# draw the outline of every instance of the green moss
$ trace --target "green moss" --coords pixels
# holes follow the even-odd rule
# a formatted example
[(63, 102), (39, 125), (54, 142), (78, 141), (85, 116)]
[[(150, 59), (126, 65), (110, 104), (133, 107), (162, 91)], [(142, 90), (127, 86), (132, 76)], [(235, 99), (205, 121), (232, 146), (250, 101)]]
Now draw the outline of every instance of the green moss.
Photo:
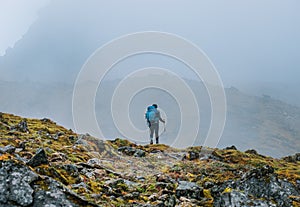
[(38, 167), (34, 170), (39, 174), (44, 175), (51, 177), (56, 180), (63, 183), (63, 184), (68, 185), (73, 183), (69, 183), (70, 180), (67, 179), (60, 171), (60, 170), (53, 167), (51, 167), (47, 165), (42, 165)]
[(149, 192), (153, 193), (154, 192), (158, 192), (157, 187), (156, 189), (156, 184), (154, 183), (152, 183), (148, 185), (146, 191), (144, 192)]

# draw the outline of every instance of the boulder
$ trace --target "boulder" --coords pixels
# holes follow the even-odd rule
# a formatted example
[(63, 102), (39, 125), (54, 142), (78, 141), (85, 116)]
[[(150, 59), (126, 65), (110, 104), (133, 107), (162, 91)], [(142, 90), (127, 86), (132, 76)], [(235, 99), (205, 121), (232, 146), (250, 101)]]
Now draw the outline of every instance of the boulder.
[(124, 147), (120, 147), (119, 146), (118, 151), (130, 156), (133, 156), (135, 154), (136, 150), (135, 148), (127, 146), (122, 146)]
[(201, 158), (200, 157), (200, 156), (199, 152), (189, 151), (188, 153), (183, 156), (182, 160), (186, 160), (185, 159), (193, 161), (191, 160), (194, 160)]
[(97, 158), (91, 158), (93, 159), (89, 159), (87, 163), (89, 165), (93, 166), (94, 168), (94, 165), (101, 165), (101, 161)]
[(145, 151), (138, 149), (137, 148), (134, 154), (135, 157), (145, 157), (146, 154)]
[(144, 157), (146, 154), (146, 152), (142, 150), (134, 148), (135, 147), (125, 146), (121, 146), (123, 147), (119, 147), (118, 150), (118, 151), (123, 153), (129, 156), (142, 157)]
[(11, 145), (8, 145), (4, 147), (0, 147), (0, 153), (14, 153), (16, 149), (15, 147)]
[(238, 206), (252, 206), (250, 205), (259, 206), (275, 206), (288, 207), (292, 206), (292, 202), (291, 198), (300, 196), (299, 192), (293, 184), (285, 180), (279, 179), (275, 173), (274, 175), (274, 169), (267, 165), (262, 167), (253, 169), (243, 175), (241, 179), (236, 181), (228, 181), (220, 185), (216, 185), (212, 187), (211, 191), (214, 198), (214, 206), (220, 207), (223, 206), (227, 206), (231, 207)]
[(234, 191), (228, 192), (226, 192), (221, 195), (219, 199), (219, 202), (215, 202), (214, 206), (219, 207), (239, 207), (250, 206), (269, 207), (276, 207), (276, 205), (269, 201), (260, 200), (256, 199), (251, 199), (251, 200), (247, 197), (245, 193), (233, 190)]
[(16, 164), (12, 162), (3, 162), (0, 171), (0, 206), (15, 206), (15, 204), (22, 206), (30, 206), (33, 202), (33, 194), (34, 190), (32, 189), (31, 184), (34, 181), (38, 179), (38, 175), (31, 171), (28, 167)]
[(46, 178), (41, 181), (43, 181), (43, 185), (47, 186), (47, 188), (44, 187), (39, 185), (34, 185), (34, 201), (32, 207), (37, 207), (46, 206), (50, 207), (61, 206), (70, 206), (74, 207), (87, 206), (91, 206), (98, 207), (98, 205), (91, 203), (88, 201), (80, 197), (76, 194), (65, 187), (60, 183), (49, 177), (44, 177)]
[(10, 161), (1, 161), (0, 176), (0, 206), (7, 207), (28, 207), (26, 206), (36, 207), (49, 206), (47, 207), (64, 206), (69, 206), (76, 207), (83, 206), (98, 207), (98, 205), (92, 203), (82, 198), (67, 188), (59, 182), (49, 177), (45, 176), (42, 178), (32, 171), (26, 166)]
[(10, 130), (13, 131), (18, 131), (26, 133), (30, 132), (29, 131), (27, 122), (24, 120), (23, 120), (16, 125), (11, 127)]
[(288, 162), (295, 162), (293, 163), (300, 161), (300, 153), (296, 153), (295, 155), (289, 156), (288, 156), (284, 158), (283, 159)]
[(233, 144), (232, 146), (226, 147), (225, 150), (237, 150), (237, 149)]
[(41, 149), (38, 149), (35, 155), (31, 158), (27, 164), (31, 166), (32, 167), (36, 167), (43, 164), (48, 164), (48, 161), (46, 153), (44, 149), (40, 148)]
[(253, 149), (248, 149), (250, 150), (246, 150), (245, 153), (250, 154), (258, 155), (257, 151)]
[(178, 183), (178, 187), (176, 189), (176, 194), (177, 198), (183, 197), (190, 198), (198, 199), (199, 200), (203, 198), (204, 196), (203, 192), (203, 188), (199, 187), (196, 183), (192, 182), (183, 181), (179, 181)]

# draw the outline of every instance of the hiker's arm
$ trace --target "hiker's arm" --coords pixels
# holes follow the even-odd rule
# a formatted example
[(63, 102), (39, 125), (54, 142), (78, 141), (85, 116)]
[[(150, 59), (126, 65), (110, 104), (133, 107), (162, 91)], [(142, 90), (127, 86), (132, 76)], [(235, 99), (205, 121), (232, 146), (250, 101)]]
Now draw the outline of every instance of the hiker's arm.
[(159, 120), (164, 123), (165, 123), (165, 120), (162, 119), (159, 111), (158, 110)]

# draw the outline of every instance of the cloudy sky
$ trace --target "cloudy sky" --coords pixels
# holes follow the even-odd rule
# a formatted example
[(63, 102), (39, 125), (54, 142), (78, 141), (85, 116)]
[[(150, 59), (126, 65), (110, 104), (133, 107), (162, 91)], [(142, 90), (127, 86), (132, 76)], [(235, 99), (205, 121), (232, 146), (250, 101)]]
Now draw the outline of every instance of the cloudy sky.
[[(216, 67), (221, 79), (226, 87), (234, 86), (246, 94), (253, 94), (259, 96), (265, 94), (288, 103), (300, 106), (300, 25), (300, 0), (152, 0), (12, 0), (0, 0), (0, 111), (31, 117), (48, 117), (67, 127), (73, 128), (72, 100), (73, 86), (84, 64), (97, 49), (115, 39), (128, 34), (146, 31), (157, 31), (170, 33), (183, 37), (201, 48)], [(140, 68), (151, 67), (167, 68), (184, 80), (196, 78), (186, 65), (169, 57), (156, 54), (144, 54), (126, 58), (117, 64), (106, 74), (106, 78), (115, 80), (98, 87), (97, 98), (97, 118), (105, 129), (109, 130), (107, 137), (115, 137), (115, 122), (111, 116), (112, 110), (111, 103), (118, 81), (126, 79), (134, 83), (127, 75)], [(178, 100), (189, 103), (186, 93), (167, 102), (165, 98), (165, 91), (143, 91), (142, 96), (132, 93), (127, 96), (135, 97), (125, 104), (122, 98), (117, 106), (122, 112), (127, 106), (131, 111), (128, 115), (135, 117), (135, 126), (138, 122), (144, 129), (144, 107), (154, 99), (166, 113), (170, 121), (168, 127), (173, 126), (173, 133), (180, 127), (175, 116), (172, 126), (172, 115), (178, 113)], [(242, 116), (228, 124), (231, 132), (238, 131), (236, 139), (240, 139), (240, 133), (248, 133), (240, 124), (240, 120), (247, 121), (247, 127), (252, 127), (252, 120)], [(90, 103), (85, 96), (93, 83), (83, 84), (84, 94), (78, 99), (84, 103)], [(173, 84), (176, 90), (181, 87), (169, 79), (167, 75), (161, 75), (160, 82)], [(196, 83), (193, 92), (202, 101), (204, 93)], [(204, 136), (210, 120), (199, 126)], [(283, 111), (294, 108), (279, 101)], [(211, 109), (209, 103), (205, 109), (203, 103), (199, 109), (209, 113)], [(248, 108), (255, 107), (257, 103), (249, 101)], [(86, 115), (86, 107), (79, 105), (82, 112)], [(244, 109), (242, 103), (237, 100), (238, 106)], [(247, 99), (247, 96), (241, 94), (240, 99)], [(199, 114), (197, 110), (192, 112), (192, 116)], [(205, 118), (209, 119), (211, 114), (205, 114)], [(92, 132), (85, 129), (79, 132)], [(194, 80), (185, 82), (195, 84)], [(195, 123), (189, 116), (189, 122)], [(86, 125), (91, 125), (87, 120)], [(276, 107), (274, 114), (278, 112)]]
[[(189, 1), (177, 0), (156, 0), (98, 1), (92, 0), (86, 1), (72, 0), (0, 0), (0, 59), (1, 80), (14, 80), (17, 73), (19, 80), (45, 81), (50, 80), (74, 82), (82, 65), (93, 51), (110, 40), (129, 33), (144, 31), (160, 31), (173, 33), (181, 36), (191, 41), (204, 51), (216, 66), (226, 86), (234, 86), (247, 88), (247, 86), (273, 84), (281, 84), (286, 88), (291, 89), (299, 86), (300, 68), (300, 15), (299, 11), (300, 2), (296, 0), (231, 0), (221, 1), (213, 0), (207, 1), (193, 0)], [(67, 61), (60, 64), (57, 60), (60, 58)]]
[(15, 43), (21, 39), (23, 35), (27, 32), (30, 26), (36, 21), (38, 17), (38, 13), (39, 9), (48, 4), (50, 0), (28, 0), (30, 1), (24, 0), (0, 0), (0, 30), (2, 31), (0, 34), (0, 55), (3, 56), (5, 52), (8, 47), (12, 47), (13, 49)]

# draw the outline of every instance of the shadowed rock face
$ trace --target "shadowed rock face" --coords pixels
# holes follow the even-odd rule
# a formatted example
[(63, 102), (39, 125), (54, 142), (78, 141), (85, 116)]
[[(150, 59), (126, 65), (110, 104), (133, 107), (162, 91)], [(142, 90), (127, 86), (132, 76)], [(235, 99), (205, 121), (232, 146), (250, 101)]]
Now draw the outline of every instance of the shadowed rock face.
[(32, 158), (27, 164), (33, 167), (36, 167), (43, 164), (48, 164), (48, 161), (46, 153), (44, 150), (45, 149), (38, 149), (38, 151), (36, 153)]
[(34, 181), (38, 179), (38, 175), (30, 170), (25, 166), (21, 165), (17, 165), (12, 162), (1, 162), (0, 175), (1, 179), (0, 190), (0, 201), (2, 204), (11, 205), (15, 203), (21, 206), (29, 206), (33, 201), (33, 193), (34, 191), (30, 185)]
[(0, 188), (0, 206), (31, 206), (33, 207), (50, 206), (97, 206), (93, 204), (89, 204), (89, 202), (82, 199), (77, 195), (65, 187), (60, 183), (49, 177), (40, 178), (38, 175), (27, 167), (11, 161), (7, 161), (5, 162), (1, 162), (0, 175), (1, 179)]
[[(130, 206), (165, 206), (169, 207), (180, 206), (211, 206), (222, 207), (251, 206), (278, 206), (287, 207), (300, 205), (300, 174), (298, 154), (280, 159), (276, 159), (260, 155), (253, 149), (242, 152), (233, 146), (222, 149), (214, 149), (200, 146), (179, 150), (162, 144), (156, 145), (138, 145), (122, 139), (117, 139), (110, 141), (104, 141), (88, 135), (79, 135), (56, 124), (50, 120), (24, 119), (20, 117), (8, 114), (2, 114), (0, 124), (0, 206), (34, 207), (47, 206)], [(22, 121), (26, 121), (28, 130), (11, 130), (11, 126), (15, 126)]]
[[(290, 196), (299, 195), (299, 193), (295, 186), (288, 182), (280, 179), (273, 172), (275, 171), (269, 166), (265, 166), (261, 168), (254, 169), (248, 172), (243, 175), (242, 179), (235, 181), (226, 182), (221, 185), (217, 188), (213, 189), (216, 198), (214, 204), (216, 206), (242, 206), (246, 205), (251, 206), (252, 202), (257, 206), (277, 206), (288, 207), (293, 205)], [(257, 199), (249, 199), (248, 196), (252, 196)], [(261, 200), (262, 197), (265, 200)]]

